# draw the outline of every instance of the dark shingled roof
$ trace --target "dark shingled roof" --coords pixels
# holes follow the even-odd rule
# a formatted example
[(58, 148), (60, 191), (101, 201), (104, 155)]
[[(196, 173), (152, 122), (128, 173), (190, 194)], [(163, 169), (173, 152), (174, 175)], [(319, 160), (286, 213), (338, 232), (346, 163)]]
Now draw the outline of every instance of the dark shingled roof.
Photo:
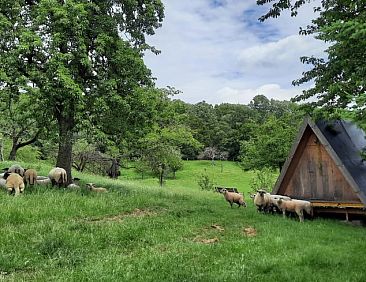
[(334, 121), (320, 121), (316, 122), (316, 126), (320, 131), (341, 162), (339, 165), (343, 166), (353, 179), (355, 183), (358, 187), (353, 187), (356, 193), (361, 191), (361, 201), (366, 195), (366, 161), (363, 160), (360, 154), (362, 151), (366, 149), (366, 136), (364, 131), (353, 123), (348, 121), (340, 120)]

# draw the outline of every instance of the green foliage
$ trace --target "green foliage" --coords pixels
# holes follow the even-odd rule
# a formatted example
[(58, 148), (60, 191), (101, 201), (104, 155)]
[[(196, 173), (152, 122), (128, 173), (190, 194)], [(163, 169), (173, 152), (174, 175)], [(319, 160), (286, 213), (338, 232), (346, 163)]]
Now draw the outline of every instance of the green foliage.
[[(34, 146), (27, 146), (20, 148), (17, 153), (17, 161), (34, 163), (38, 161), (40, 159), (41, 153), (38, 147)], [(7, 160), (11, 150), (13, 144), (12, 141), (7, 138), (3, 138), (3, 151), (5, 159)]]
[[(311, 22), (305, 29), (300, 28), (300, 34), (307, 35), (314, 35), (318, 39), (325, 42), (329, 45), (326, 50), (327, 58), (303, 57), (301, 59), (302, 63), (310, 65), (311, 69), (303, 73), (302, 78), (294, 81), (293, 85), (299, 85), (310, 82), (314, 82), (314, 86), (300, 94), (294, 101), (308, 101), (309, 98), (316, 98), (314, 102), (309, 102), (303, 106), (311, 113), (315, 109), (319, 107), (327, 115), (331, 114), (339, 108), (350, 109), (355, 113), (355, 120), (364, 123), (365, 119), (365, 113), (364, 109), (366, 103), (365, 94), (366, 82), (365, 77), (366, 75), (364, 51), (366, 47), (365, 37), (366, 31), (366, 13), (364, 1), (345, 1), (337, 0), (333, 1), (327, 0), (316, 4), (315, 10), (320, 11), (318, 17)], [(293, 15), (297, 15), (297, 9), (308, 1), (266, 0), (257, 0), (257, 3), (261, 5), (272, 2), (272, 8), (260, 19), (264, 20), (273, 17), (278, 17), (282, 10), (290, 9)]]
[[(59, 131), (59, 149), (57, 165), (62, 166), (70, 173), (71, 168), (73, 133), (85, 125), (87, 120), (98, 129), (109, 133), (119, 127), (124, 133), (138, 132), (139, 127), (134, 129), (133, 125), (144, 124), (147, 118), (138, 121), (140, 106), (147, 112), (149, 104), (145, 94), (141, 89), (153, 86), (151, 74), (143, 62), (143, 52), (148, 49), (157, 51), (146, 43), (145, 36), (154, 34), (155, 29), (160, 27), (164, 14), (164, 7), (161, 1), (150, 0), (138, 1), (38, 1), (13, 1), (5, 0), (0, 6), (0, 85), (5, 92), (14, 95), (21, 93), (32, 96), (32, 103), (42, 106), (42, 115), (57, 123)], [(37, 120), (41, 115), (39, 110), (34, 116)], [(125, 132), (125, 123), (129, 124), (128, 132)], [(113, 127), (116, 120), (118, 120), (117, 127)], [(129, 123), (135, 115), (134, 123)], [(121, 131), (116, 131), (117, 139)]]
[(206, 170), (198, 177), (198, 178), (197, 182), (201, 189), (204, 190), (209, 191), (213, 191), (215, 185), (212, 179), (208, 174)]
[(263, 124), (253, 124), (252, 129), (252, 137), (247, 141), (243, 141), (241, 145), (241, 164), (244, 169), (261, 169), (265, 167), (277, 168), (281, 168), (286, 159), (299, 127), (300, 123), (300, 117), (291, 113), (289, 113), (280, 118), (273, 116), (269, 117)]
[(251, 178), (250, 183), (250, 188), (251, 192), (255, 192), (260, 189), (265, 190), (270, 193), (272, 191), (278, 174), (273, 171), (273, 169), (266, 167), (262, 168), (264, 169), (259, 170), (255, 170), (255, 175)]

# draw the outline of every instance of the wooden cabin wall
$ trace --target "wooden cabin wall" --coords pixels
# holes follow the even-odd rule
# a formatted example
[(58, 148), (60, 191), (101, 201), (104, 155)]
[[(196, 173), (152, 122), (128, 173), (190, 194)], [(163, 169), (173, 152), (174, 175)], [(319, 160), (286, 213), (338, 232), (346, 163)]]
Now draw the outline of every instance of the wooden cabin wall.
[(285, 178), (278, 192), (280, 194), (284, 194), (294, 198), (313, 200), (319, 200), (343, 202), (360, 202), (360, 201), (324, 147), (319, 141), (314, 133), (309, 128), (303, 136), (302, 142), (296, 151)]

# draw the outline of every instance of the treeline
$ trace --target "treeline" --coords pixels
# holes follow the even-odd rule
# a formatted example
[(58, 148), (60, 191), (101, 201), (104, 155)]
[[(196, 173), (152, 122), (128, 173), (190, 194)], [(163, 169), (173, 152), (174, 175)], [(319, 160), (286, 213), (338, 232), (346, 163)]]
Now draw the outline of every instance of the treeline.
[[(201, 159), (238, 161), (244, 169), (260, 169), (264, 167), (278, 168), (283, 164), (303, 116), (297, 104), (287, 101), (280, 101), (269, 99), (262, 95), (256, 96), (248, 105), (223, 103), (218, 105), (212, 105), (203, 101), (196, 104), (190, 104), (174, 98), (175, 88), (157, 89), (151, 88), (140, 94), (139, 106), (132, 108), (130, 113), (122, 113), (93, 124), (85, 113), (80, 113), (80, 118), (86, 118), (73, 136), (72, 167), (79, 171), (86, 171), (102, 174), (108, 174), (113, 177), (118, 176), (119, 167), (132, 162), (135, 169), (140, 172), (142, 177), (147, 173), (158, 175), (162, 173), (175, 176), (175, 172), (183, 167), (182, 160), (190, 160)], [(22, 112), (7, 110), (8, 104), (4, 103), (0, 104), (8, 115), (3, 115), (1, 119), (4, 126), (2, 131), (5, 158), (32, 161), (39, 159), (48, 160), (52, 163), (56, 162), (59, 137), (53, 123), (42, 126), (32, 119), (32, 107), (24, 107), (25, 101), (19, 100), (12, 107), (24, 106)], [(118, 131), (113, 130), (116, 126), (120, 127)]]

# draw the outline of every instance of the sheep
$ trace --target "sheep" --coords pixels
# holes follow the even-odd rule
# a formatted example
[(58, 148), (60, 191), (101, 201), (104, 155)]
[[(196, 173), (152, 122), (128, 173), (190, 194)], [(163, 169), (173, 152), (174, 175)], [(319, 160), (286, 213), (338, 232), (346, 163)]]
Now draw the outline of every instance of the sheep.
[(103, 193), (107, 192), (109, 191), (105, 188), (99, 187), (95, 187), (95, 184), (93, 183), (87, 183), (86, 186), (88, 190), (89, 188), (89, 190), (94, 192)]
[(11, 194), (14, 192), (15, 192), (15, 196), (17, 196), (21, 193), (23, 193), (25, 186), (23, 180), (23, 179), (19, 174), (15, 173), (11, 173), (7, 172), (4, 176), (4, 179), (6, 179), (6, 187), (10, 195)]
[(50, 170), (48, 177), (50, 178), (52, 186), (56, 185), (56, 183), (59, 187), (64, 186), (65, 188), (67, 181), (67, 175), (66, 170), (62, 168), (57, 167)]
[(68, 188), (75, 189), (79, 189), (80, 187), (78, 183), (80, 179), (78, 178), (73, 178), (72, 183), (71, 183), (66, 187)]
[(246, 207), (246, 203), (245, 203), (243, 194), (241, 194), (233, 192), (229, 192), (225, 189), (222, 189), (222, 194), (223, 194), (225, 199), (230, 203), (230, 204), (232, 208), (233, 203), (237, 204), (239, 209), (240, 206)]
[(25, 186), (29, 185), (33, 185), (37, 183), (37, 171), (34, 169), (25, 169), (23, 180), (24, 179)]
[(23, 177), (24, 175), (24, 170), (25, 172), (24, 168), (22, 168), (19, 164), (16, 164), (12, 165), (9, 169), (8, 167), (7, 172), (12, 173), (16, 173)]
[(278, 206), (278, 200), (281, 199), (285, 201), (287, 201), (291, 200), (291, 198), (287, 196), (279, 195), (270, 195), (270, 209), (272, 212), (276, 212), (280, 211), (279, 207)]
[(312, 216), (312, 206), (310, 202), (308, 201), (292, 199), (288, 201), (281, 199), (280, 198), (277, 202), (279, 207), (283, 214), (283, 217), (286, 218), (286, 211), (292, 212), (296, 212), (296, 213), (299, 217), (300, 222), (304, 222), (304, 215), (303, 211), (305, 210), (308, 214)]
[(258, 211), (263, 211), (265, 212), (269, 211), (271, 205), (271, 201), (270, 194), (264, 190), (257, 190), (257, 192), (254, 197), (254, 203), (257, 208)]

